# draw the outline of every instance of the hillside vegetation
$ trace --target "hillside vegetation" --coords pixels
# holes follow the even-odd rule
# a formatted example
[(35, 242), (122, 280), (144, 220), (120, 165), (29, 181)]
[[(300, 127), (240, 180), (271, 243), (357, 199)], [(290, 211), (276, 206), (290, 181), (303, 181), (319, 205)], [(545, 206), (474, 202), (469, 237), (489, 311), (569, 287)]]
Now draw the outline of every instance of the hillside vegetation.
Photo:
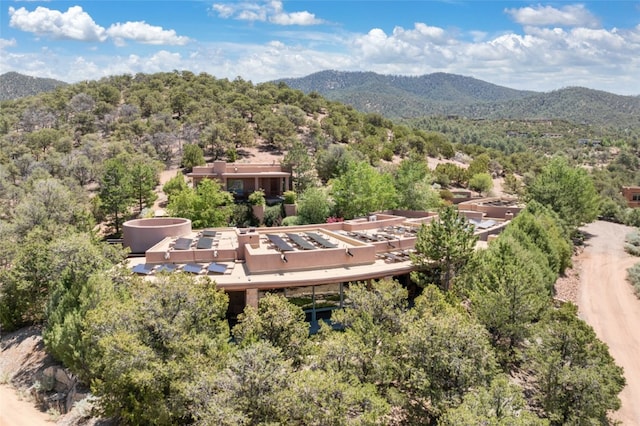
[(22, 98), (23, 97), (36, 95), (40, 93), (53, 91), (56, 87), (68, 84), (58, 80), (52, 79), (32, 77), (13, 72), (8, 72), (0, 76), (0, 101)]
[(302, 90), (306, 93), (316, 92), (330, 99), (348, 104), (363, 112), (377, 112), (391, 118), (412, 118), (435, 115), (458, 115), (476, 119), (558, 119), (581, 123), (605, 125), (616, 127), (640, 127), (640, 96), (624, 96), (583, 88), (566, 88), (547, 93), (540, 93), (511, 89), (472, 78), (452, 74), (438, 73), (414, 77), (383, 75), (370, 72), (350, 72), (324, 71), (301, 78), (283, 79), (290, 87)]

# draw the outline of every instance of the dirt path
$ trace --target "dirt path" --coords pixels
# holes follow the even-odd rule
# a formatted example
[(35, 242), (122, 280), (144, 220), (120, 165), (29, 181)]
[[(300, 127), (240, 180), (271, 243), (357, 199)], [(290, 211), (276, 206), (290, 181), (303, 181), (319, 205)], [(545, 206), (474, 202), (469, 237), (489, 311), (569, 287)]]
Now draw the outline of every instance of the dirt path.
[(581, 281), (578, 296), (579, 315), (593, 327), (599, 338), (609, 346), (611, 355), (615, 358), (617, 364), (623, 367), (627, 384), (620, 396), (623, 407), (612, 416), (617, 420), (622, 421), (624, 425), (640, 425), (640, 348), (640, 300), (634, 295), (630, 285), (626, 280), (626, 269), (636, 263), (640, 262), (640, 258), (628, 255), (623, 248), (625, 235), (630, 232), (633, 228), (607, 222), (598, 221), (588, 225), (583, 229), (591, 236), (584, 251), (577, 257), (581, 268), (580, 277)]
[(32, 403), (24, 399), (20, 399), (16, 390), (7, 385), (0, 385), (0, 426), (52, 426), (53, 424), (49, 415), (36, 409)]

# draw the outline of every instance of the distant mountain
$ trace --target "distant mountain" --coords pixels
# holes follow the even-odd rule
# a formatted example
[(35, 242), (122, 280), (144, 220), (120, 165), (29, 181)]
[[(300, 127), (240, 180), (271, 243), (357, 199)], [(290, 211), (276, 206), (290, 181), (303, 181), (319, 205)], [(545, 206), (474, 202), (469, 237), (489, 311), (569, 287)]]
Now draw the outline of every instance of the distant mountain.
[(488, 118), (526, 118), (530, 119), (559, 118), (578, 123), (601, 124), (609, 124), (619, 126), (640, 127), (640, 96), (622, 96), (606, 92), (580, 87), (571, 87), (544, 93), (539, 93), (522, 99), (487, 105), (477, 105), (461, 109), (461, 113), (472, 116), (482, 116)]
[(437, 73), (415, 77), (405, 76), (382, 75), (371, 72), (355, 72), (323, 71), (301, 78), (279, 80), (291, 87), (308, 93), (314, 91), (329, 99), (349, 104), (360, 110), (368, 112), (376, 112), (392, 117), (411, 117), (446, 113), (461, 106), (521, 99), (537, 92), (515, 90), (485, 82), (474, 78), (451, 74)]
[(434, 115), (458, 115), (473, 118), (506, 118), (521, 119), (554, 118), (587, 123), (640, 127), (640, 96), (624, 96), (583, 88), (568, 88), (546, 93), (516, 90), (468, 77), (453, 74), (437, 73), (415, 77), (382, 75), (371, 72), (353, 72), (323, 71), (301, 78), (277, 80), (306, 93), (315, 91), (328, 99), (348, 104), (363, 112), (376, 112), (391, 118), (413, 118)]
[(57, 80), (45, 78), (39, 78), (28, 76), (15, 72), (9, 72), (4, 74), (0, 75), (0, 101), (20, 98), (35, 95), (44, 92), (52, 91), (59, 86), (66, 85), (67, 83)]

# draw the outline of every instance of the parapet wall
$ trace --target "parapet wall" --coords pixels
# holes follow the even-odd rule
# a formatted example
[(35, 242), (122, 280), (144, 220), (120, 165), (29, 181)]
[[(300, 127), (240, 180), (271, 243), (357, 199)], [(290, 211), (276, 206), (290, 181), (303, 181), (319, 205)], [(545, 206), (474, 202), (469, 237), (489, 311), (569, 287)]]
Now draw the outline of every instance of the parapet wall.
[(469, 210), (483, 213), (484, 216), (492, 218), (503, 219), (510, 219), (516, 216), (520, 211), (524, 209), (524, 206), (520, 205), (516, 200), (497, 197), (492, 197), (488, 198), (485, 198), (463, 202), (457, 205), (460, 210)]
[(123, 246), (130, 248), (131, 253), (144, 253), (149, 249), (167, 237), (177, 237), (190, 234), (192, 230), (191, 225), (191, 220), (183, 218), (147, 218), (143, 219), (136, 219), (128, 221), (123, 224)]
[(346, 267), (367, 264), (372, 264), (375, 260), (376, 248), (370, 245), (361, 244), (345, 248), (320, 249), (304, 251), (295, 251), (282, 253), (276, 252), (262, 253), (249, 245), (244, 246), (247, 269), (252, 273), (284, 273), (289, 271), (319, 270), (326, 268)]

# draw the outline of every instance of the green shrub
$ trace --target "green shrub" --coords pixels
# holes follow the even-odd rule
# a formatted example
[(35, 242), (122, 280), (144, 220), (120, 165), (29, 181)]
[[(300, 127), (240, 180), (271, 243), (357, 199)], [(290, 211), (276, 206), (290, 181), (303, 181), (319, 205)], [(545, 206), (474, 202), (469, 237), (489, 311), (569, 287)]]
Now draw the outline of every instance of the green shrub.
[(625, 210), (624, 224), (625, 223), (626, 225), (640, 227), (640, 209), (636, 208), (629, 208)]
[(232, 163), (237, 161), (238, 157), (238, 153), (236, 149), (237, 148), (232, 147), (226, 151), (226, 154), (228, 162)]
[(287, 216), (289, 217), (285, 217), (282, 221), (282, 226), (295, 226), (300, 224), (300, 222), (298, 218), (298, 216)]
[(446, 201), (452, 201), (454, 197), (454, 195), (451, 191), (446, 189), (443, 189), (439, 191), (439, 194), (442, 199)]
[(640, 299), (640, 263), (636, 263), (635, 265), (627, 269), (627, 279), (632, 285), (635, 293)]
[(323, 223), (331, 213), (333, 207), (333, 203), (323, 188), (317, 188), (313, 187), (307, 189), (301, 196), (298, 203), (297, 212), (298, 218), (299, 216), (298, 224), (310, 224)]
[(310, 304), (313, 302), (312, 298), (308, 297), (291, 297), (287, 300), (291, 303), (297, 306), (298, 306), (302, 307)]
[(628, 243), (636, 246), (640, 246), (640, 230), (635, 230), (626, 235), (625, 240)]
[(265, 193), (264, 190), (260, 189), (255, 191), (249, 195), (248, 200), (251, 205), (266, 205)]
[(640, 256), (640, 230), (635, 230), (626, 235), (625, 240), (625, 244), (624, 248), (626, 252), (635, 256)]
[(235, 226), (241, 228), (245, 227), (254, 226), (253, 219), (253, 215), (252, 210), (250, 206), (246, 204), (235, 204), (233, 207), (233, 211), (230, 223), (231, 226)]
[(280, 204), (272, 206), (266, 207), (264, 214), (264, 218), (263, 220), (264, 224), (268, 227), (280, 226), (282, 219), (281, 211), (282, 209)]
[(297, 193), (296, 195), (295, 191), (286, 191), (283, 193), (284, 199), (284, 203), (287, 204), (295, 204), (297, 197)]
[(634, 256), (640, 256), (640, 247), (635, 245), (629, 244), (628, 243), (624, 245), (624, 250), (628, 253)]
[(384, 147), (382, 151), (381, 156), (385, 161), (392, 161), (393, 159), (394, 153), (392, 149), (388, 147)]

